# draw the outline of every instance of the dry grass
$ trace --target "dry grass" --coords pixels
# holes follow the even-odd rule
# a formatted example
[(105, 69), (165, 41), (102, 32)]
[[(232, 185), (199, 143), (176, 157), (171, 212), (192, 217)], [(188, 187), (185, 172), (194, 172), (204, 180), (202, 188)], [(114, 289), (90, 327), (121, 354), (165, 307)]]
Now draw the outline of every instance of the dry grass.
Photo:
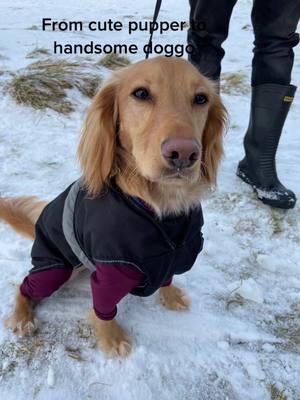
[[(226, 212), (230, 212), (237, 209), (236, 208), (236, 207), (247, 198), (247, 201), (249, 201), (249, 196), (241, 193), (232, 192), (230, 193), (219, 193), (215, 192), (217, 193), (212, 193), (211, 192), (210, 197), (213, 201), (214, 206), (220, 208), (224, 209)], [(254, 200), (254, 195), (253, 198)]]
[(271, 400), (288, 400), (288, 398), (286, 394), (285, 395), (284, 390), (280, 391), (276, 386), (275, 384), (270, 384), (269, 387), (270, 394), (271, 396)]
[(293, 352), (298, 351), (300, 343), (300, 328), (295, 327), (282, 324), (281, 327), (279, 323), (279, 326), (274, 329), (275, 334), (279, 337), (285, 340), (285, 342), (283, 346), (284, 347), (286, 351)]
[(84, 95), (91, 98), (95, 93), (101, 82), (101, 77), (97, 74), (87, 69), (87, 65), (77, 62), (69, 62), (65, 60), (60, 60), (48, 58), (48, 59), (38, 61), (31, 64), (21, 71), (13, 78), (8, 87), (8, 91), (18, 104), (28, 105), (38, 110), (51, 109), (59, 113), (68, 114), (74, 110), (74, 105), (67, 97), (67, 89), (77, 89)]
[(0, 380), (5, 376), (14, 374), (16, 369), (18, 368), (19, 360), (22, 359), (28, 364), (34, 359), (40, 356), (43, 350), (44, 342), (35, 338), (31, 340), (26, 340), (19, 342), (5, 342), (0, 348), (0, 360), (2, 360), (2, 367), (0, 364)]
[(76, 334), (80, 339), (87, 340), (92, 338), (93, 336), (92, 330), (91, 326), (84, 324), (83, 324), (79, 321), (78, 321), (76, 329)]
[(297, 301), (296, 303), (292, 304), (290, 312), (274, 315), (276, 324), (273, 329), (275, 335), (284, 340), (284, 346), (287, 351), (295, 352), (299, 352), (300, 338), (300, 330), (299, 326), (300, 320), (300, 307)]
[(42, 389), (42, 385), (38, 385), (34, 388), (33, 393), (33, 399), (35, 399), (39, 394)]
[(37, 25), (33, 25), (30, 27), (25, 29), (30, 30), (39, 30), (39, 27)]
[(236, 224), (234, 227), (235, 231), (238, 233), (249, 233), (253, 235), (258, 229), (258, 225), (257, 220), (256, 220), (252, 218), (241, 218)]
[(40, 48), (36, 47), (36, 48), (26, 55), (26, 57), (27, 59), (38, 58), (41, 56), (49, 56), (51, 54), (49, 50), (46, 48)]
[(250, 31), (252, 28), (253, 27), (249, 24), (247, 24), (243, 26), (242, 29), (243, 30)]
[(242, 296), (237, 293), (233, 293), (235, 294), (230, 294), (226, 300), (226, 309), (228, 310), (233, 306), (243, 306), (246, 302), (246, 301)]
[(81, 362), (86, 360), (82, 357), (80, 349), (78, 348), (67, 346), (66, 345), (65, 350), (67, 353), (68, 357), (76, 361)]
[(112, 54), (108, 54), (95, 64), (97, 65), (105, 67), (112, 70), (116, 70), (124, 67), (129, 65), (131, 63), (129, 59), (126, 57), (118, 55), (120, 54), (110, 53)]
[(238, 72), (236, 73), (223, 73), (221, 76), (221, 91), (224, 93), (233, 95), (244, 94), (248, 94), (250, 90), (250, 85), (247, 83), (246, 76), (243, 72)]
[(276, 210), (272, 208), (271, 211), (271, 224), (273, 232), (273, 235), (277, 235), (282, 233), (285, 231), (284, 226), (284, 215), (280, 210)]

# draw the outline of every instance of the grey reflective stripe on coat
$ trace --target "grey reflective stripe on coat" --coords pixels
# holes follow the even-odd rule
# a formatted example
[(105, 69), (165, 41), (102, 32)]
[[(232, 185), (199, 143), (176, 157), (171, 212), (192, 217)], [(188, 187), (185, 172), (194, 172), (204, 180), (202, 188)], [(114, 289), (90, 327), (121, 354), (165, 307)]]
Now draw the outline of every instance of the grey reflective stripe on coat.
[(78, 179), (72, 186), (66, 198), (63, 211), (62, 225), (65, 238), (71, 248), (73, 252), (76, 256), (82, 263), (85, 266), (91, 271), (95, 271), (95, 266), (88, 258), (79, 245), (75, 235), (74, 228), (74, 211), (76, 199), (82, 183), (82, 179)]

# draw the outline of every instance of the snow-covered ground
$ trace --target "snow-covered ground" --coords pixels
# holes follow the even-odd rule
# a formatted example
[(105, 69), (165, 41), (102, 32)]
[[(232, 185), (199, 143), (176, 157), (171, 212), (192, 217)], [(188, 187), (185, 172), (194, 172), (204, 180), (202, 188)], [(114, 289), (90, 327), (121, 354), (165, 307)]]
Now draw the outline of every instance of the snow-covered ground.
[[(192, 271), (175, 280), (188, 291), (193, 303), (191, 311), (185, 314), (169, 312), (161, 307), (156, 296), (145, 298), (128, 297), (119, 306), (119, 322), (131, 332), (134, 343), (133, 354), (126, 360), (107, 359), (95, 346), (95, 340), (85, 320), (91, 301), (88, 274), (83, 274), (37, 308), (37, 314), (41, 324), (39, 333), (32, 339), (18, 339), (5, 329), (2, 322), (12, 310), (15, 288), (29, 269), (31, 243), (12, 232), (6, 225), (0, 223), (0, 398), (8, 400), (39, 399), (164, 400), (214, 400), (223, 399), (259, 400), (270, 399), (269, 384), (275, 384), (279, 391), (284, 390), (289, 400), (300, 399), (300, 245), (300, 202), (291, 212), (272, 210), (258, 202), (250, 189), (235, 176), (236, 163), (242, 158), (242, 140), (248, 121), (249, 95), (223, 95), (231, 117), (231, 126), (225, 140), (226, 157), (221, 168), (218, 191), (203, 203), (205, 218), (205, 248)], [(17, 106), (9, 96), (0, 94), (0, 195), (34, 194), (50, 200), (77, 177), (79, 173), (75, 155), (80, 129), (89, 101), (75, 93), (71, 93), (78, 101), (77, 111), (66, 118), (51, 111), (39, 112), (26, 107)], [(32, 62), (24, 57), (37, 46), (50, 48), (53, 40), (69, 42), (128, 40), (125, 33), (91, 33), (45, 32), (27, 29), (35, 25), (40, 26), (42, 17), (71, 20), (114, 19), (121, 20), (151, 18), (155, 1), (77, 0), (14, 0), (0, 0), (0, 69), (14, 71)], [(230, 35), (225, 47), (227, 52), (223, 65), (223, 72), (243, 71), (250, 82), (252, 37), (250, 22), (251, 0), (242, 0), (237, 3), (232, 19)], [(300, 152), (300, 95), (295, 100), (283, 133), (278, 154), (279, 177), (300, 196), (299, 156)], [(188, 2), (164, 0), (160, 19), (185, 20), (188, 15)], [(171, 32), (158, 39), (163, 43), (185, 43), (186, 32)], [(300, 51), (296, 51), (293, 84), (300, 84)], [(140, 32), (129, 37), (128, 42), (144, 44), (149, 37)], [(0, 77), (0, 86), (8, 76)], [(131, 56), (133, 62), (141, 56)]]

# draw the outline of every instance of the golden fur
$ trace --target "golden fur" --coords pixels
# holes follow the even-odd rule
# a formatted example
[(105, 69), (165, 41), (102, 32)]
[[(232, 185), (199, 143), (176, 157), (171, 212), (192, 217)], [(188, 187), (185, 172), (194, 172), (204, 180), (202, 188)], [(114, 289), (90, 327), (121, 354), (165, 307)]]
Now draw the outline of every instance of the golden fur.
[[(213, 83), (198, 72), (191, 64), (181, 59), (159, 57), (151, 60), (139, 62), (116, 73), (97, 94), (88, 113), (79, 145), (78, 154), (87, 190), (91, 196), (97, 196), (105, 182), (114, 176), (118, 184), (125, 192), (142, 198), (154, 208), (159, 215), (183, 212), (199, 202), (200, 195), (207, 187), (215, 184), (218, 167), (223, 153), (222, 139), (227, 117), (225, 108), (215, 91)], [(181, 178), (167, 179), (169, 169), (161, 154), (161, 144), (166, 138), (179, 137), (195, 139), (202, 145), (202, 159), (193, 168)], [(138, 87), (145, 87), (152, 93), (153, 102), (139, 102), (131, 96), (132, 92)], [(208, 104), (203, 106), (195, 106), (192, 101), (197, 91), (206, 94), (209, 100)]]
[[(78, 150), (78, 155), (86, 188), (91, 198), (99, 195), (102, 187), (113, 177), (124, 192), (139, 197), (152, 206), (159, 216), (186, 212), (198, 202), (202, 193), (215, 184), (219, 163), (223, 153), (222, 138), (227, 116), (225, 108), (215, 91), (214, 84), (203, 76), (190, 64), (182, 59), (159, 57), (146, 61), (142, 61), (117, 72), (96, 95), (88, 112), (82, 133)], [(8, 222), (16, 231), (34, 239), (34, 228), (36, 220), (47, 203), (32, 197), (21, 197), (13, 199), (0, 199), (0, 218)], [(201, 149), (201, 157), (191, 168), (175, 173), (170, 168), (161, 153), (161, 144), (167, 139), (177, 137), (196, 140)], [(125, 356), (130, 352), (131, 344), (129, 337), (116, 321), (100, 321), (92, 311), (90, 318), (100, 347), (106, 352), (116, 355)], [(7, 325), (20, 335), (32, 334), (37, 327), (33, 312), (33, 303), (21, 295), (18, 289), (15, 309), (11, 317), (6, 321)], [(163, 305), (172, 310), (189, 309), (189, 300), (182, 290), (172, 285), (160, 289), (160, 298)], [(151, 94), (151, 101), (139, 101), (131, 94), (140, 87), (147, 89)], [(207, 104), (197, 105), (193, 103), (194, 96), (199, 93), (204, 94), (208, 100)]]
[(47, 202), (39, 200), (37, 197), (31, 196), (22, 196), (24, 197), (12, 198), (7, 199), (5, 198), (0, 198), (0, 219), (2, 219), (12, 226), (17, 232), (22, 234), (27, 237), (34, 239), (35, 235), (35, 224), (38, 218), (45, 206), (46, 206)]

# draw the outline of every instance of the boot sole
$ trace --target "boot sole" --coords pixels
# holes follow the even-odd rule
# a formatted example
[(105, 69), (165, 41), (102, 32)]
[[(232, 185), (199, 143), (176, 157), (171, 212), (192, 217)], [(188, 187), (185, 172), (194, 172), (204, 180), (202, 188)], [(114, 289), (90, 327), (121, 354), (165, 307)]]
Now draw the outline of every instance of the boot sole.
[(265, 204), (275, 208), (286, 209), (293, 209), (295, 206), (296, 202), (292, 202), (288, 201), (284, 202), (285, 201), (280, 201), (269, 198), (262, 197), (259, 193), (260, 189), (256, 187), (256, 186), (243, 171), (239, 168), (238, 167), (236, 174), (239, 178), (252, 187), (253, 190), (256, 194), (258, 199), (264, 203)]

